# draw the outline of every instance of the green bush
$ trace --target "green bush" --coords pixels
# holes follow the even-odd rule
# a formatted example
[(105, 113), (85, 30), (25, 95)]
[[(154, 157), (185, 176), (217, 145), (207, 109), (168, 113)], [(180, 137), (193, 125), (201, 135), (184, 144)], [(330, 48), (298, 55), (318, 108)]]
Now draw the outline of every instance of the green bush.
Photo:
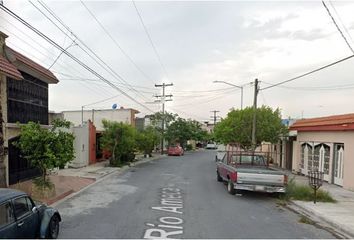
[(193, 147), (192, 146), (191, 144), (187, 144), (186, 146), (186, 150), (189, 151), (191, 151)]
[[(309, 201), (313, 201), (314, 199), (314, 192), (312, 188), (310, 186), (306, 185), (297, 185), (294, 180), (295, 179), (291, 179), (288, 184), (286, 189), (286, 193), (281, 197), (285, 200), (292, 200)], [(320, 189), (318, 190), (317, 191), (317, 201), (320, 202), (330, 202), (335, 203), (336, 201), (337, 200), (333, 199), (329, 192)]]

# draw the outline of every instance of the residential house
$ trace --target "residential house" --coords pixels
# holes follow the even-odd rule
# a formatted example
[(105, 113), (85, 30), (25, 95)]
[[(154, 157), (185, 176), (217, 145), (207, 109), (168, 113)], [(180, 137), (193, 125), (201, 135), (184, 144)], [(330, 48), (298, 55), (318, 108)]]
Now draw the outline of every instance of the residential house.
[(151, 117), (151, 115), (147, 115), (143, 117), (136, 117), (135, 121), (136, 127), (136, 129), (140, 131), (145, 129), (147, 127), (152, 125), (150, 117)]
[(0, 113), (2, 117), (3, 122), (0, 127), (0, 180), (0, 185), (5, 186), (30, 178), (39, 174), (39, 170), (31, 167), (28, 161), (20, 156), (20, 152), (12, 143), (17, 140), (20, 133), (20, 128), (18, 123), (24, 124), (30, 121), (39, 122), (41, 125), (48, 126), (48, 85), (58, 83), (58, 80), (52, 72), (16, 51), (6, 45), (7, 34), (0, 32), (0, 88), (1, 94), (0, 103), (1, 109)]
[(354, 190), (354, 113), (349, 114), (331, 116), (299, 120), (289, 128), (297, 133), (297, 139), (293, 145), (293, 170), (304, 175), (308, 175), (308, 171), (315, 170), (323, 172), (325, 181), (338, 185), (350, 190)]
[(118, 109), (112, 109), (94, 110), (96, 109), (88, 110), (83, 110), (63, 111), (64, 119), (71, 122), (76, 126), (81, 125), (89, 120), (95, 125), (98, 132), (102, 132), (104, 130), (103, 127), (102, 120), (105, 119), (110, 121), (114, 121), (121, 122), (128, 124), (134, 127), (136, 126), (135, 119), (135, 115), (139, 113), (139, 111), (129, 108), (124, 108), (122, 107)]

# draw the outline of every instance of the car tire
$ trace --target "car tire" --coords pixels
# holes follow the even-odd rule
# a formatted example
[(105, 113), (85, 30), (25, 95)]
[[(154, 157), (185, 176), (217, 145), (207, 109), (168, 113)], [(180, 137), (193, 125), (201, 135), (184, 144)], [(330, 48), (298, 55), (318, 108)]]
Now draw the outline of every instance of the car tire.
[(236, 194), (236, 190), (234, 189), (234, 185), (231, 180), (228, 180), (227, 186), (227, 190), (229, 194), (234, 195)]
[(218, 182), (222, 182), (223, 180), (218, 171), (217, 172), (217, 180)]
[(60, 221), (58, 216), (54, 214), (50, 221), (48, 228), (48, 230), (46, 238), (49, 239), (54, 239), (58, 238), (59, 232), (59, 221)]

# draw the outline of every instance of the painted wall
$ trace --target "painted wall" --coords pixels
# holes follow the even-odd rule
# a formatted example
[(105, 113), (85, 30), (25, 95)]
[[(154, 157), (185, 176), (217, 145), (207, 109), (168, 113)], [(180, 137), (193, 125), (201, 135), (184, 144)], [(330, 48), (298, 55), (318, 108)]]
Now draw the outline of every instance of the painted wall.
[(89, 122), (89, 164), (93, 164), (96, 163), (96, 128), (90, 120)]
[[(131, 112), (135, 111), (134, 110), (128, 109), (110, 109), (108, 110), (93, 110), (95, 111), (88, 110), (84, 110), (84, 116), (83, 118), (85, 123), (89, 120), (91, 120), (96, 127), (97, 132), (98, 131), (103, 131), (102, 119), (113, 121), (121, 122), (125, 123), (130, 124), (135, 127), (135, 114)], [(64, 116), (64, 120), (65, 119), (71, 122), (76, 126), (81, 125), (82, 121), (82, 112), (80, 111), (63, 111)]]
[(297, 141), (294, 141), (293, 146), (293, 170), (300, 173), (300, 165), (301, 161), (300, 150), (301, 149), (300, 144), (307, 141), (312, 142), (319, 142), (330, 143), (331, 150), (330, 151), (330, 175), (332, 175), (333, 157), (333, 143), (344, 143), (344, 168), (343, 187), (350, 190), (354, 190), (354, 131), (335, 131), (331, 132), (297, 132)]
[(87, 166), (89, 162), (89, 127), (86, 123), (82, 126), (77, 126), (72, 129), (75, 138), (74, 142), (75, 156), (74, 160), (68, 165), (75, 168), (77, 168)]

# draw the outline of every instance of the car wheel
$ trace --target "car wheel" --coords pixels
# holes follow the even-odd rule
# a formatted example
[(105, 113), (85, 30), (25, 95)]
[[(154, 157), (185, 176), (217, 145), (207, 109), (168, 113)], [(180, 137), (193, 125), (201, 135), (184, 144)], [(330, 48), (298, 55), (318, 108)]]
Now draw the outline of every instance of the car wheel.
[(218, 182), (222, 182), (223, 180), (218, 171), (217, 172), (217, 180)]
[(236, 194), (236, 192), (234, 188), (234, 184), (230, 181), (232, 180), (229, 180), (227, 186), (227, 190), (229, 194), (234, 195)]
[(48, 239), (56, 239), (58, 237), (59, 233), (59, 217), (56, 215), (54, 215), (51, 219), (49, 224), (47, 236)]

